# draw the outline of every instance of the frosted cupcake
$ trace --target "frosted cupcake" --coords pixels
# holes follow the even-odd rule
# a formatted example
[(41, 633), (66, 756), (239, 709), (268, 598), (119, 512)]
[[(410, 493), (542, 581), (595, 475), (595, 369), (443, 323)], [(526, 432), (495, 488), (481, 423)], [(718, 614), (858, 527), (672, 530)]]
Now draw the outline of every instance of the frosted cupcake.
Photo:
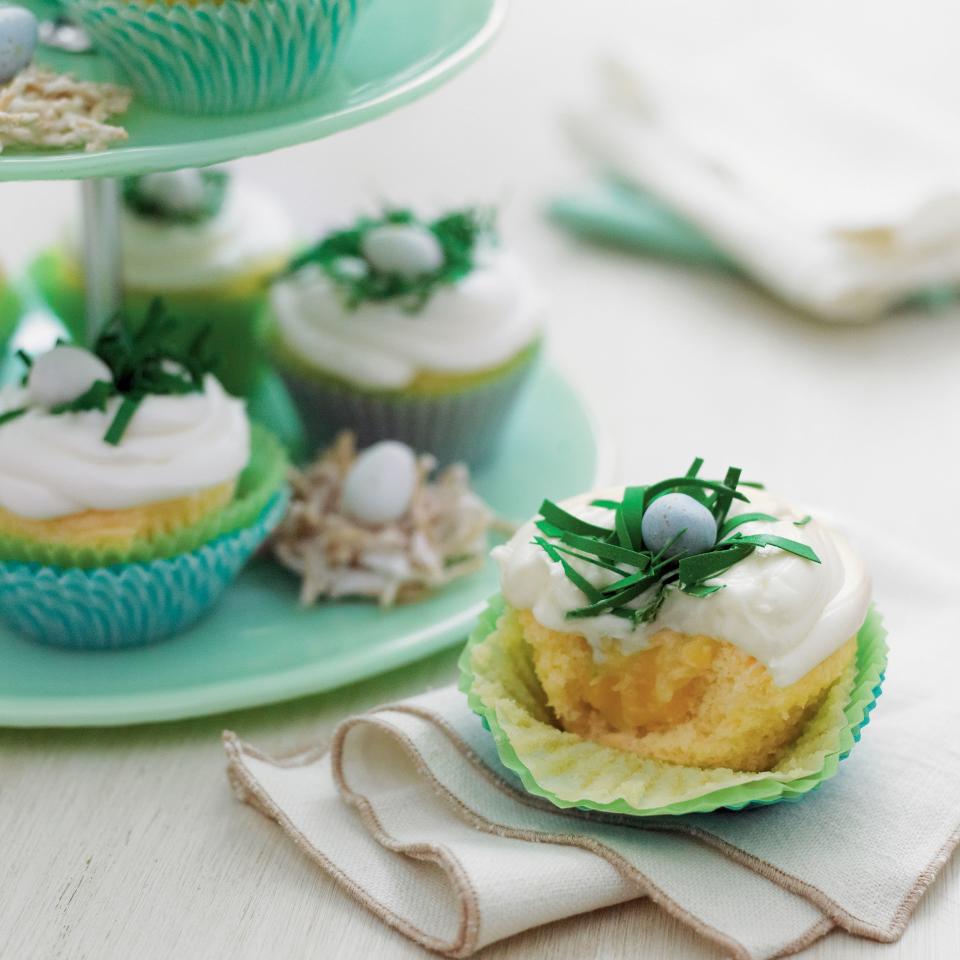
[(178, 112), (212, 115), (239, 114), (293, 103), (322, 91), (333, 63), (341, 56), (359, 12), (367, 6), (365, 0), (223, 0), (214, 3), (197, 0), (62, 0), (67, 12), (87, 30), (99, 49), (115, 62), (139, 96), (150, 105)]
[[(225, 170), (183, 170), (124, 180), (122, 198), (122, 270), (125, 308), (130, 316), (142, 317), (151, 300), (159, 295), (178, 318), (182, 348), (201, 329), (209, 328), (209, 345), (217, 360), (216, 373), (225, 386), (238, 395), (247, 395), (261, 366), (263, 346), (262, 313), (268, 278), (284, 267), (294, 246), (294, 230), (289, 218), (273, 198), (251, 185), (234, 181)], [(80, 231), (74, 228), (65, 246), (42, 255), (31, 270), (46, 300), (79, 342), (85, 341), (84, 286)]]
[(164, 326), (156, 311), (136, 338), (118, 324), (101, 336), (95, 352), (62, 345), (34, 360), (23, 385), (0, 390), (0, 616), (17, 630), (42, 642), (85, 648), (115, 647), (148, 642), (181, 630), (206, 612), (279, 519), (283, 508), (285, 461), (277, 443), (261, 428), (250, 426), (242, 402), (227, 394), (197, 353), (167, 347)]
[(270, 298), (275, 359), (318, 442), (328, 433), (345, 427), (355, 431), (362, 446), (383, 439), (398, 439), (436, 456), (441, 463), (459, 460), (479, 464), (491, 455), (539, 352), (543, 306), (521, 263), (499, 245), (490, 221), (474, 211), (458, 211), (428, 222), (407, 211), (396, 211), (380, 219), (361, 219), (351, 229), (333, 232), (293, 261), (287, 275), (274, 284)]
[[(625, 781), (614, 785), (614, 795), (640, 797), (655, 783), (661, 799), (696, 795), (697, 789), (720, 790), (769, 777), (776, 787), (821, 773), (826, 755), (839, 756), (847, 709), (858, 682), (874, 697), (885, 655), (882, 637), (869, 617), (871, 583), (862, 561), (838, 533), (774, 496), (739, 483), (739, 470), (731, 470), (722, 482), (699, 479), (699, 460), (687, 475), (645, 487), (628, 487), (575, 498), (560, 505), (545, 500), (540, 514), (493, 554), (500, 566), (502, 601), (495, 620), (464, 657), (486, 704), (497, 716), (510, 714), (504, 690), (532, 681), (541, 699), (528, 704), (528, 721), (542, 708), (557, 750), (580, 750), (585, 770), (596, 767), (594, 749), (613, 775), (618, 763)], [(871, 681), (856, 679), (871, 659), (876, 670)], [(565, 787), (589, 792), (575, 772)], [(490, 692), (503, 679), (499, 696)]]

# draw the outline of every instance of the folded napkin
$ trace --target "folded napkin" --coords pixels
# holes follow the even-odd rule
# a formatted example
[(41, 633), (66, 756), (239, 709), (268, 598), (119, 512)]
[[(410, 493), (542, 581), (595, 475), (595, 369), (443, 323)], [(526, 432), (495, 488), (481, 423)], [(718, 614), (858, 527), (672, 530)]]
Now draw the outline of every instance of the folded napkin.
[(783, 15), (749, 27), (733, 15), (726, 30), (689, 20), (691, 51), (641, 40), (634, 46), (613, 53), (604, 65), (601, 101), (573, 117), (573, 133), (605, 172), (644, 188), (698, 229), (729, 258), (784, 299), (831, 320), (868, 320), (919, 291), (960, 283), (960, 107), (951, 91), (958, 81), (955, 52), (942, 36), (957, 35), (960, 12), (946, 4), (895, 0), (881, 9), (852, 0), (842, 5), (817, 2), (782, 7)]
[(381, 919), (429, 949), (457, 958), (533, 926), (645, 896), (735, 957), (759, 960), (798, 952), (836, 926), (863, 937), (888, 942), (899, 938), (916, 903), (960, 839), (960, 746), (954, 733), (960, 723), (960, 700), (955, 693), (958, 574), (905, 547), (860, 541), (872, 563), (892, 648), (886, 690), (861, 743), (831, 781), (801, 801), (746, 811), (637, 821), (559, 810), (526, 794), (498, 762), (491, 738), (451, 686), (347, 720), (337, 729), (331, 746), (277, 761), (225, 732), (230, 777), (238, 796), (272, 818), (313, 859)]

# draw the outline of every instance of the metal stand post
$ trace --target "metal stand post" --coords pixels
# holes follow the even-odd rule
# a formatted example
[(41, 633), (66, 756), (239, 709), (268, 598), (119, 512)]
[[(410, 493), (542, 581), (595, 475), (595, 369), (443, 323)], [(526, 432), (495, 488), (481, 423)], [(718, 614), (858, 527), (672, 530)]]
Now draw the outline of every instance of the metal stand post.
[(106, 322), (120, 309), (122, 297), (120, 246), (120, 194), (118, 181), (110, 178), (81, 180), (83, 257), (86, 292), (86, 328), (88, 345), (93, 345)]

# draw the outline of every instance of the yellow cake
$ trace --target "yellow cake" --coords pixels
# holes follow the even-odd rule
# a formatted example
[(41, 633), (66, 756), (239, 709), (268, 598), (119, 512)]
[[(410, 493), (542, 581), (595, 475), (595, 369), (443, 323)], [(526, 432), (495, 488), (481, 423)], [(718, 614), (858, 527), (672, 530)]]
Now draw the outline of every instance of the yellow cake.
[(233, 499), (236, 481), (229, 481), (188, 496), (121, 510), (87, 510), (74, 514), (48, 519), (33, 519), (20, 516), (0, 507), (0, 536), (7, 535), (37, 543), (61, 545), (78, 548), (84, 547), (126, 549), (136, 542), (172, 533), (181, 528), (196, 523), (225, 506)]
[(501, 568), (501, 587), (506, 606), (502, 627), (520, 631), (545, 700), (558, 727), (581, 738), (654, 760), (683, 766), (757, 772), (773, 769), (856, 658), (858, 633), (869, 607), (870, 582), (862, 563), (839, 534), (761, 490), (739, 488), (739, 471), (731, 470), (723, 481), (700, 481), (698, 460), (687, 475), (647, 487), (629, 487), (576, 498), (559, 505), (546, 500), (539, 515), (493, 553)]
[(654, 634), (647, 649), (626, 656), (612, 649), (604, 659), (597, 662), (585, 637), (545, 629), (528, 610), (506, 614), (517, 616), (548, 702), (561, 725), (570, 732), (647, 757), (690, 766), (714, 766), (753, 771), (770, 769), (784, 746), (790, 743), (855, 656), (856, 642), (853, 637), (800, 680), (783, 688), (775, 685), (766, 667), (731, 643), (706, 636), (692, 636), (665, 629)]

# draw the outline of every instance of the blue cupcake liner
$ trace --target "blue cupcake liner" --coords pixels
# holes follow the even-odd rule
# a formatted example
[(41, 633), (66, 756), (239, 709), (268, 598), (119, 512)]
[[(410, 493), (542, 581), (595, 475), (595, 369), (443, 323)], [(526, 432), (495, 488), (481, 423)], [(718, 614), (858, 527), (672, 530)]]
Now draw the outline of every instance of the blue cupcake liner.
[(174, 0), (170, 3), (146, 0), (63, 0), (68, 12), (82, 24), (102, 51), (119, 65), (127, 81), (144, 101), (161, 108), (193, 114), (224, 115), (266, 109), (294, 103), (319, 92), (333, 64), (343, 48), (361, 8), (368, 0), (224, 0), (220, 3)]
[(327, 443), (341, 429), (353, 430), (361, 447), (386, 439), (400, 440), (419, 452), (433, 454), (441, 466), (455, 462), (464, 462), (472, 467), (482, 466), (496, 451), (515, 405), (534, 368), (539, 350), (498, 376), (464, 388), (434, 395), (405, 394), (401, 392), (371, 392), (329, 379), (315, 378), (281, 368), (280, 373), (303, 419), (309, 443), (316, 449)]
[(13, 630), (41, 644), (80, 650), (103, 650), (139, 646), (158, 641), (184, 630), (209, 612), (238, 573), (283, 517), (289, 495), (285, 490), (275, 494), (254, 524), (214, 540), (194, 551), (171, 558), (92, 569), (69, 568), (17, 562), (0, 562), (0, 618)]

